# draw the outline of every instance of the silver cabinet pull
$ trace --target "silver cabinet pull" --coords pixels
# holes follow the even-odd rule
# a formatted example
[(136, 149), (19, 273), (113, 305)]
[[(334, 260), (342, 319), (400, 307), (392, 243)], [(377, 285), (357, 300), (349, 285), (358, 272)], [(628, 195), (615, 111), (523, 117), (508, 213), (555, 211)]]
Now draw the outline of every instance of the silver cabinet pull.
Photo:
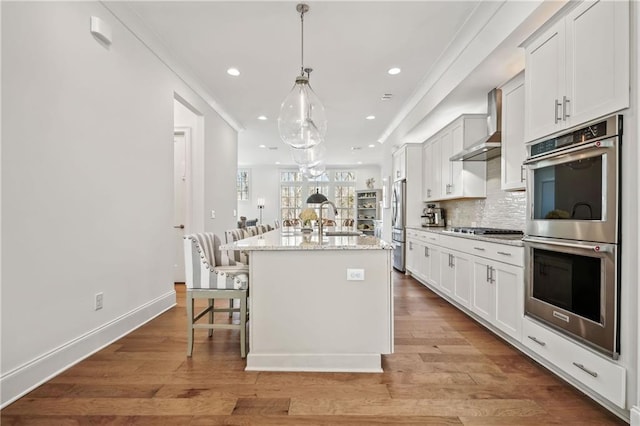
[(521, 165), (520, 176), (520, 182), (524, 182), (525, 180), (525, 178), (524, 173), (525, 169), (524, 165)]
[(490, 268), (490, 274), (491, 282), (494, 283), (495, 283), (496, 279), (495, 278), (495, 268), (491, 267)]
[(572, 364), (578, 368), (582, 370), (588, 374), (594, 377), (598, 377), (598, 374), (586, 368), (583, 364), (578, 364), (580, 363), (573, 362)]
[(487, 264), (486, 271), (486, 282), (490, 282), (490, 268)]
[(563, 119), (565, 122), (567, 118), (570, 117), (571, 117), (571, 115), (567, 113), (567, 104), (571, 102), (570, 101), (566, 96), (563, 96), (563, 102), (562, 106), (563, 110)]
[(512, 254), (507, 252), (498, 251), (497, 254), (503, 255), (506, 256), (512, 256)]
[(183, 229), (186, 227), (182, 224), (178, 225), (174, 225), (173, 228), (179, 229)]
[(559, 103), (557, 98), (554, 101), (555, 108), (554, 117), (554, 123), (557, 124), (561, 119), (562, 118), (558, 117), (558, 110), (561, 105), (560, 101)]
[(476, 246), (473, 247), (475, 250), (484, 251), (487, 249), (480, 247), (474, 247)]
[(530, 339), (541, 346), (546, 346), (546, 343), (539, 340), (535, 337), (533, 336), (526, 336)]
[(430, 256), (429, 253), (429, 247), (424, 247), (425, 251), (424, 249), (424, 255), (425, 257), (429, 257)]
[(411, 242), (409, 242), (409, 249), (412, 250), (413, 250), (413, 243)]

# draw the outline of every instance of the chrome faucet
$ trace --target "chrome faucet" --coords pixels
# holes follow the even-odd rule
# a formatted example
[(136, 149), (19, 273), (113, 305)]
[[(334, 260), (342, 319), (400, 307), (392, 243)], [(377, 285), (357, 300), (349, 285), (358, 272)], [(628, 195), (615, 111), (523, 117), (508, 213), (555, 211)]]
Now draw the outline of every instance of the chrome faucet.
[(330, 204), (333, 207), (334, 211), (334, 215), (338, 215), (338, 211), (335, 205), (332, 201), (326, 200), (328, 201), (324, 201), (320, 204), (319, 211), (319, 219), (318, 230), (320, 241), (322, 241), (323, 231), (323, 218), (322, 214), (323, 210), (323, 206), (326, 204)]

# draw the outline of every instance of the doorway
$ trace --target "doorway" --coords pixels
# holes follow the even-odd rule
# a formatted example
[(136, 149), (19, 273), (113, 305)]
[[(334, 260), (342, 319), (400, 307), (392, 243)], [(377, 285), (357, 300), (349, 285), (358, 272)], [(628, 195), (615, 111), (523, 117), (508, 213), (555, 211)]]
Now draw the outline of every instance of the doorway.
[(173, 268), (174, 282), (185, 283), (184, 248), (184, 235), (204, 231), (204, 220), (203, 215), (198, 213), (204, 211), (204, 193), (203, 188), (204, 180), (203, 157), (202, 153), (204, 149), (204, 116), (178, 94), (174, 92), (174, 164), (173, 171), (174, 193), (174, 221), (173, 225), (174, 241), (174, 255)]
[(187, 128), (174, 128), (174, 162), (173, 173), (174, 195), (174, 229), (175, 239), (173, 274), (175, 283), (185, 283), (184, 246), (183, 240), (186, 233), (189, 214), (189, 205), (190, 169), (188, 166), (190, 164), (191, 138), (191, 129)]

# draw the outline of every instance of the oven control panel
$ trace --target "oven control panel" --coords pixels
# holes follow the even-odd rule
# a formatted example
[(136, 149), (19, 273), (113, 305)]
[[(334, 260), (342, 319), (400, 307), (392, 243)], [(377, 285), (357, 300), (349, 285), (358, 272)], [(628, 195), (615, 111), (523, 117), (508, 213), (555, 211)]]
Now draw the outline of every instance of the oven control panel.
[(613, 116), (604, 120), (578, 129), (557, 137), (546, 140), (530, 145), (529, 150), (529, 157), (533, 157), (561, 149), (573, 145), (583, 143), (590, 140), (597, 139), (602, 139), (606, 137), (614, 136), (619, 133), (619, 126), (621, 126), (621, 116)]

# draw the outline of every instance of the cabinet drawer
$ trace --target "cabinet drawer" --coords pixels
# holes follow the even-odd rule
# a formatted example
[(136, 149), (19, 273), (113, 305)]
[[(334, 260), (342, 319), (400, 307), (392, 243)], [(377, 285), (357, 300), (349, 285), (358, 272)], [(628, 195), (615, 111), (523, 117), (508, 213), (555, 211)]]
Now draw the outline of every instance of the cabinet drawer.
[(610, 360), (606, 359), (561, 335), (525, 317), (523, 325), (523, 334), (522, 341), (524, 345), (556, 366), (575, 379), (610, 401), (622, 408), (626, 408), (625, 396), (626, 386), (626, 369)]
[(440, 234), (434, 232), (424, 231), (422, 231), (420, 236), (420, 240), (424, 243), (435, 244), (440, 244)]
[[(524, 247), (513, 246), (504, 244), (486, 242), (482, 241), (483, 243), (481, 247), (485, 249), (483, 253), (478, 253), (478, 250), (474, 249), (475, 254), (480, 256), (487, 257), (493, 260), (510, 264), (517, 266), (524, 266)], [(478, 245), (474, 244), (475, 248)]]

